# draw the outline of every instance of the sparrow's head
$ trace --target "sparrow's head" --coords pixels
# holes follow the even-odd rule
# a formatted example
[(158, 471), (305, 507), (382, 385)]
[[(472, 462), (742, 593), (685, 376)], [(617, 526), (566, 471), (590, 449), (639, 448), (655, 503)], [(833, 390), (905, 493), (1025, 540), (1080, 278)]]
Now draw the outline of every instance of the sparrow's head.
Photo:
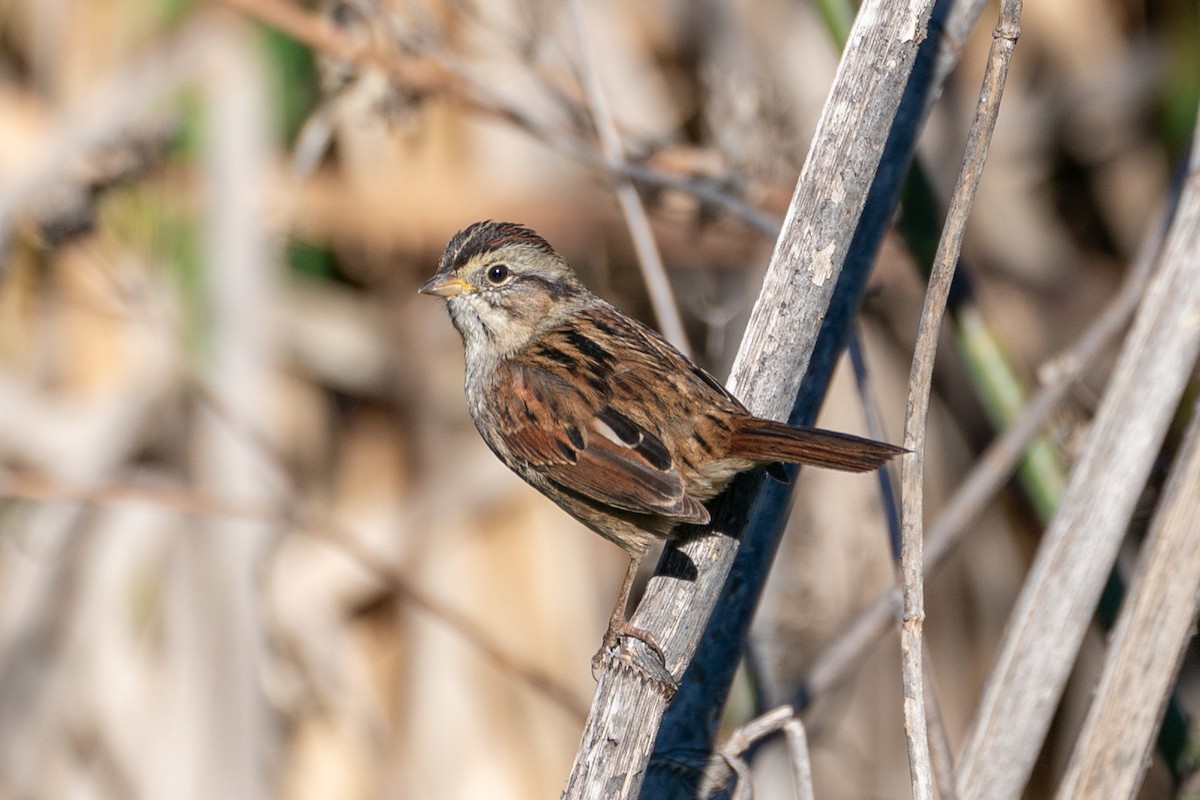
[(580, 283), (565, 260), (536, 232), (515, 223), (485, 221), (475, 223), (454, 235), (445, 250), (436, 273), (419, 288), (420, 293), (445, 297), (452, 320), (469, 350), (483, 346), (499, 356), (514, 352), (538, 332), (565, 319), (591, 300), (592, 296)]

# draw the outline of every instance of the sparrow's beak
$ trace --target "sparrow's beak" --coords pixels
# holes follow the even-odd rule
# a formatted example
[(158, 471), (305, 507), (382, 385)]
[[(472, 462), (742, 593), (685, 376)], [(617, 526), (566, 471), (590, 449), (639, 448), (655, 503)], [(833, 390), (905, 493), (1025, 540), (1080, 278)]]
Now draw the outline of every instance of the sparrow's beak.
[(474, 287), (463, 279), (452, 274), (437, 273), (420, 286), (419, 293), (447, 298), (456, 296), (474, 291)]

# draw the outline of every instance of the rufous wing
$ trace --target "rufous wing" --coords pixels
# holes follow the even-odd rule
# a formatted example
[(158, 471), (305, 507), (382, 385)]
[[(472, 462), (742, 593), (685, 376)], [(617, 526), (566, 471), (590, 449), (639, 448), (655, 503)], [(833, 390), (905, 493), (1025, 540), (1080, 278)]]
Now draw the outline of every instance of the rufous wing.
[(686, 493), (684, 480), (660, 437), (599, 400), (591, 401), (560, 378), (540, 369), (510, 365), (512, 391), (500, 393), (494, 400), (505, 446), (513, 457), (568, 490), (605, 505), (637, 513), (661, 516), (687, 523), (702, 524), (709, 521), (709, 514), (702, 504)]

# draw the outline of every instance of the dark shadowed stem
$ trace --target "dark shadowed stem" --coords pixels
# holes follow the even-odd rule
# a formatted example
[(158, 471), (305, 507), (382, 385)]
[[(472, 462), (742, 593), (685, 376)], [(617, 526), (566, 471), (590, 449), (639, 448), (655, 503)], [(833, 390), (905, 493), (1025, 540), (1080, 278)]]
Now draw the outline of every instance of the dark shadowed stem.
[(594, 50), (590, 39), (582, 0), (571, 0), (571, 9), (579, 51), (579, 64), (590, 113), (601, 143), (601, 148), (613, 179), (614, 189), (633, 242), (639, 265), (661, 332), (669, 341), (686, 354), (690, 352), (682, 319), (650, 226), (649, 218), (633, 181), (627, 176), (619, 176), (619, 167), (625, 163), (624, 148), (601, 82)]
[(902, 506), (902, 545), (901, 549), (902, 601), (901, 648), (905, 725), (914, 798), (932, 800), (933, 792), (926, 713), (923, 658), (924, 595), (923, 590), (923, 482), (928, 409), (937, 341), (967, 222), (993, 132), (1009, 64), (1019, 31), (1020, 0), (1007, 0), (1003, 4), (966, 149), (929, 281), (912, 364), (905, 423), (904, 444), (911, 452), (901, 460)]
[[(893, 441), (885, 434), (877, 401), (869, 376), (860, 328), (856, 326), (848, 344), (848, 350), (857, 388), (861, 399), (869, 437), (878, 441)], [(880, 499), (888, 533), (890, 552), (894, 561), (899, 562), (901, 547), (901, 529), (897, 496), (895, 488), (895, 467), (890, 463), (876, 471), (880, 487)]]

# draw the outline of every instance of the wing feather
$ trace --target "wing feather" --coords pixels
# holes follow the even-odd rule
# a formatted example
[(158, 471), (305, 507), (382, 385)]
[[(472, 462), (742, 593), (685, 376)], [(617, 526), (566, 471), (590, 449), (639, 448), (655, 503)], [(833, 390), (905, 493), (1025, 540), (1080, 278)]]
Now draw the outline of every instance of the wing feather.
[(503, 368), (513, 370), (512, 391), (494, 399), (503, 429), (501, 438), (512, 457), (531, 470), (569, 490), (597, 502), (631, 512), (661, 516), (700, 525), (710, 519), (704, 506), (687, 494), (684, 481), (668, 449), (657, 434), (616, 411), (597, 395), (589, 396), (571, 387), (566, 381), (542, 369), (511, 364)]

